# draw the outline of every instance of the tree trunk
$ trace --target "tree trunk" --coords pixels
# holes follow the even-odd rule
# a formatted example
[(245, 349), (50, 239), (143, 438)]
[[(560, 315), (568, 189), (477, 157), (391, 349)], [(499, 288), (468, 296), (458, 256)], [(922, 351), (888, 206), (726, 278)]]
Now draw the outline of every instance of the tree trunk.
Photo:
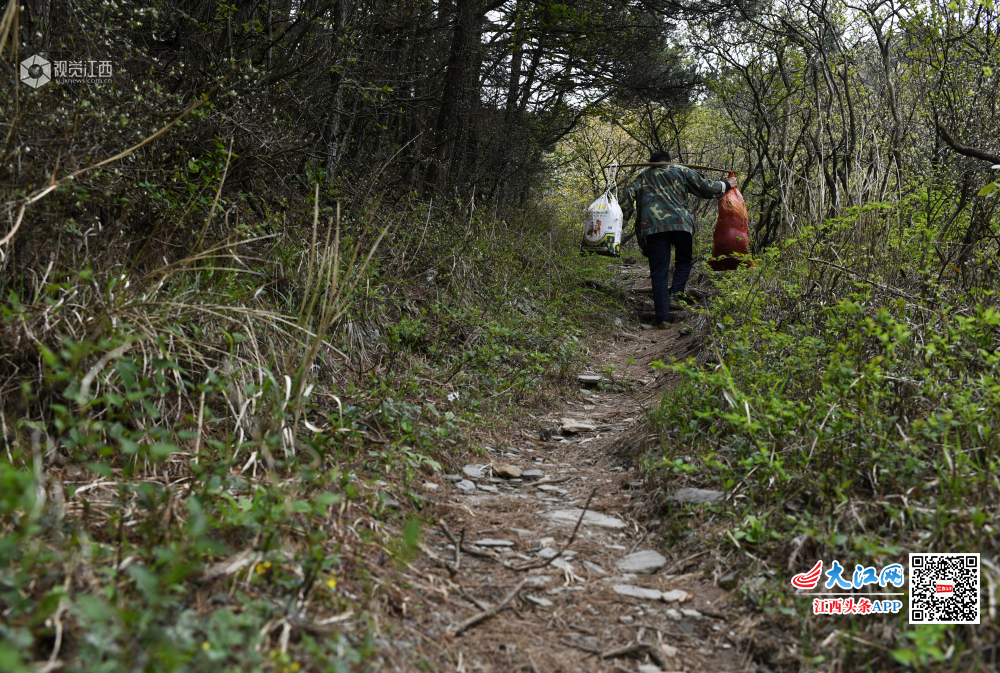
[(461, 125), (461, 117), (467, 98), (467, 90), (469, 86), (469, 72), (476, 49), (476, 24), (480, 17), (480, 0), (456, 0), (454, 26), (450, 51), (445, 73), (441, 103), (435, 127), (435, 144), (436, 166), (432, 166), (432, 173), (427, 180), (437, 182), (442, 188), (448, 179), (446, 166), (454, 152)]

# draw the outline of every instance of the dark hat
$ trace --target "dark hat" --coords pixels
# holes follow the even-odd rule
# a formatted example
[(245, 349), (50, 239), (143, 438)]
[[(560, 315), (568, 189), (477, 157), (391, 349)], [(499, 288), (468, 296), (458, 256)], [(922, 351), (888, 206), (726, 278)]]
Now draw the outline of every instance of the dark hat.
[(649, 160), (650, 163), (669, 162), (671, 161), (671, 156), (669, 151), (664, 150), (660, 150), (652, 153)]

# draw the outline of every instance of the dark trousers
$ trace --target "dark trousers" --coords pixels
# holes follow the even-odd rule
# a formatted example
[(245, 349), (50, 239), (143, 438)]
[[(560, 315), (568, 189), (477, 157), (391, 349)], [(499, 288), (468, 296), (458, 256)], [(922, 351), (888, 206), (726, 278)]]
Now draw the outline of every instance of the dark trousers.
[[(672, 231), (652, 234), (646, 237), (646, 244), (652, 284), (652, 292), (655, 310), (656, 322), (668, 321), (670, 317), (669, 296), (684, 291), (693, 264), (692, 259), (693, 247), (692, 234), (684, 231)], [(670, 255), (672, 246), (675, 250), (675, 267), (672, 284), (668, 285), (669, 277)]]

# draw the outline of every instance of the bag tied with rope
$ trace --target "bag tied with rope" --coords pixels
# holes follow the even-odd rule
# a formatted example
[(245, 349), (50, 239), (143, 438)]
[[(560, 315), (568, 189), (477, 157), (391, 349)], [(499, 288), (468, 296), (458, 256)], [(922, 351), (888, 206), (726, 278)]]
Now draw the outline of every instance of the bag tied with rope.
[[(708, 260), (709, 266), (715, 271), (733, 270), (742, 264), (754, 268), (749, 249), (749, 221), (747, 209), (741, 191), (737, 188), (732, 188), (719, 200), (718, 215), (714, 235), (714, 243), (712, 255)], [(734, 175), (731, 171), (730, 178)]]
[(617, 257), (620, 255), (623, 217), (622, 210), (613, 193), (609, 190), (589, 206), (583, 228), (583, 236), (580, 251), (595, 254)]

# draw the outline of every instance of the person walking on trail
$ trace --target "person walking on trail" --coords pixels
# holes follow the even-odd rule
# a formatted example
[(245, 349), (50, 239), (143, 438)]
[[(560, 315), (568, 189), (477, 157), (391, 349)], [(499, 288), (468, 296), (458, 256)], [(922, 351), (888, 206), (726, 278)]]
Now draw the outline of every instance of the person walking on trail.
[[(624, 223), (629, 220), (635, 210), (638, 214), (635, 227), (637, 240), (644, 256), (648, 257), (655, 313), (655, 324), (662, 329), (675, 321), (670, 314), (670, 300), (684, 291), (692, 266), (694, 220), (687, 208), (686, 198), (690, 193), (701, 198), (721, 198), (728, 190), (737, 187), (734, 177), (719, 181), (705, 179), (689, 168), (677, 164), (651, 167), (643, 171), (627, 189), (621, 202)], [(671, 157), (668, 151), (657, 151), (651, 155), (649, 163), (670, 162)], [(675, 267), (672, 284), (668, 285), (671, 247), (675, 250)]]

